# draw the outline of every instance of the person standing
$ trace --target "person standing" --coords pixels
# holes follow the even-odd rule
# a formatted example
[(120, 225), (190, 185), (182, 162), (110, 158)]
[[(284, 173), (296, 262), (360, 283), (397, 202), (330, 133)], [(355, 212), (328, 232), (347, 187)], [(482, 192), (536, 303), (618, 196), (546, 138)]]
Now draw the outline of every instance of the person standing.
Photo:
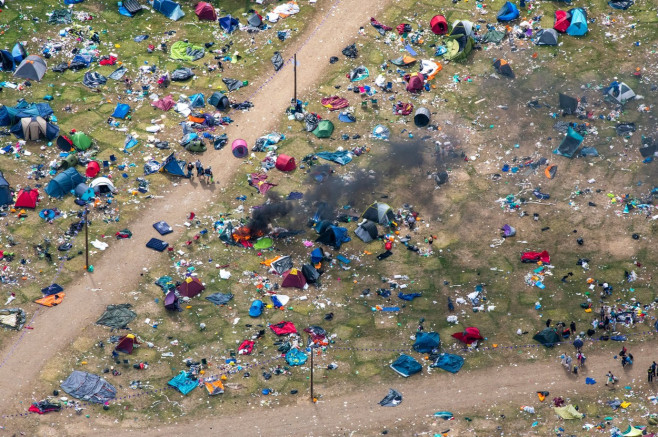
[(654, 360), (651, 366), (652, 372), (652, 374), (655, 378), (656, 374), (656, 371), (658, 366)]
[(195, 161), (195, 165), (197, 172), (197, 177), (202, 178), (204, 175), (204, 169), (200, 161), (200, 160), (197, 159), (196, 163)]
[(570, 324), (570, 329), (572, 334), (576, 334), (576, 324), (573, 320)]
[(613, 375), (611, 371), (609, 371), (606, 375), (606, 384), (604, 385), (608, 386), (609, 384), (613, 385), (617, 382), (617, 378)]
[(187, 178), (191, 178), (193, 173), (194, 165), (190, 160), (187, 165)]
[(651, 366), (648, 369), (648, 382), (651, 383), (652, 383), (653, 379), (653, 370)]
[(205, 168), (205, 176), (207, 180), (205, 181), (208, 183), (214, 183), (213, 173), (210, 165), (206, 170)]

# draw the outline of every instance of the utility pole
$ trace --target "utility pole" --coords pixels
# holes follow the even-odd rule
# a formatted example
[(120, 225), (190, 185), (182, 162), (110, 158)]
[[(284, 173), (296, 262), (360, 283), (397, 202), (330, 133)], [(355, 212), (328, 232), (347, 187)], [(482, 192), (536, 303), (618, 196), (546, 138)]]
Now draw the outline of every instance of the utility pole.
[(294, 79), (294, 96), (293, 103), (296, 108), (297, 102), (297, 59), (296, 54), (295, 52), (293, 60), (294, 64), (293, 63)]
[(84, 219), (85, 227), (85, 270), (89, 270), (89, 251), (88, 230), (88, 215), (89, 211), (88, 206), (85, 206), (85, 216), (84, 214), (85, 220)]
[(314, 353), (313, 346), (311, 346), (311, 359), (310, 370), (311, 368), (310, 377), (310, 384), (311, 400), (314, 404), (315, 401), (314, 394), (314, 385), (313, 387), (314, 380)]

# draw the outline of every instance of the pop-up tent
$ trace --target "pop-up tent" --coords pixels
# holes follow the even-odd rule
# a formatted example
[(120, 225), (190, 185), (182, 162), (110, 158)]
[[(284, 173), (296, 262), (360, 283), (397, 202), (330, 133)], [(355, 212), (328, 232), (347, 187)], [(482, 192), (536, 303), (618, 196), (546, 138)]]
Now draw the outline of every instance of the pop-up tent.
[(16, 208), (28, 208), (32, 209), (36, 208), (39, 196), (38, 190), (27, 187), (18, 192), (15, 205)]
[(127, 104), (122, 103), (118, 103), (115, 109), (111, 115), (111, 117), (112, 117), (120, 119), (125, 119), (125, 118), (128, 114), (130, 110), (130, 106)]
[(390, 226), (394, 221), (394, 214), (391, 208), (388, 204), (377, 202), (375, 202), (368, 207), (364, 212), (361, 217), (384, 226)]
[(214, 8), (211, 4), (204, 2), (199, 2), (195, 7), (195, 13), (199, 20), (203, 20), (214, 21), (218, 18)]
[(18, 138), (28, 141), (35, 141), (44, 138), (50, 141), (56, 138), (59, 133), (59, 128), (58, 126), (48, 122), (42, 116), (35, 116), (31, 117), (23, 117), (15, 124), (11, 127), (10, 131)]
[(435, 332), (418, 332), (416, 335), (416, 339), (413, 348), (416, 352), (423, 353), (430, 353), (434, 350), (438, 348), (440, 344), (440, 335)]
[(536, 33), (536, 37), (533, 42), (537, 45), (557, 46), (558, 42), (558, 35), (556, 29), (541, 29)]
[(161, 13), (172, 20), (177, 21), (185, 15), (181, 8), (179, 4), (171, 0), (153, 0), (152, 5), (153, 9)]
[(587, 19), (587, 15), (584, 9), (580, 8), (575, 8), (568, 11), (571, 17), (570, 24), (566, 31), (567, 34), (573, 36), (582, 36), (586, 34), (588, 30)]
[(294, 171), (296, 168), (295, 158), (284, 154), (280, 154), (277, 158), (275, 163), (275, 167), (279, 170), (285, 172)]
[(571, 20), (571, 15), (569, 12), (562, 10), (556, 10), (555, 14), (554, 25), (553, 27), (557, 32), (564, 33), (566, 32), (570, 24)]
[(334, 124), (329, 120), (320, 120), (315, 130), (311, 131), (315, 136), (319, 138), (326, 138), (330, 137), (334, 130)]
[(47, 65), (44, 59), (39, 56), (34, 55), (30, 55), (25, 59), (19, 65), (14, 72), (14, 76), (25, 79), (30, 80), (40, 81), (43, 77), (47, 70)]
[(395, 372), (406, 378), (414, 374), (421, 372), (422, 368), (421, 364), (417, 360), (410, 356), (405, 354), (401, 354), (390, 366)]
[(618, 103), (623, 104), (627, 101), (635, 97), (636, 95), (633, 91), (626, 83), (614, 81), (605, 89), (604, 88), (604, 93), (608, 95)]
[(201, 93), (196, 93), (198, 94), (191, 95), (189, 98), (190, 104), (189, 104), (191, 108), (201, 108), (205, 106), (205, 96)]
[(8, 181), (4, 177), (2, 172), (0, 170), (0, 206), (8, 205), (12, 203), (12, 198), (10, 186)]
[(550, 328), (546, 328), (533, 336), (533, 339), (539, 342), (548, 348), (552, 347), (557, 343), (559, 343), (560, 339), (558, 335), (554, 329)]
[(81, 132), (75, 132), (70, 138), (75, 148), (80, 151), (85, 151), (91, 146), (92, 142), (91, 138), (85, 134)]
[(235, 140), (234, 140), (231, 147), (232, 151), (232, 154), (237, 158), (243, 158), (247, 156), (249, 152), (248, 153), (248, 149), (246, 141), (242, 139), (237, 139)]
[(17, 42), (13, 47), (11, 53), (12, 56), (15, 63), (17, 64), (21, 62), (28, 57), (28, 53), (27, 52), (22, 44)]
[(196, 296), (206, 289), (202, 282), (196, 277), (188, 277), (185, 281), (180, 284), (177, 289), (180, 296), (192, 298)]
[(216, 92), (208, 99), (208, 103), (216, 108), (221, 111), (228, 109), (230, 105), (229, 99), (221, 92)]
[(554, 153), (560, 155), (570, 158), (572, 158), (582, 143), (584, 138), (574, 130), (570, 126), (566, 135), (563, 140)]
[(74, 168), (68, 168), (58, 174), (50, 181), (45, 190), (48, 195), (52, 197), (62, 197), (69, 193), (79, 184), (84, 182), (84, 177)]
[(61, 384), (61, 388), (67, 393), (73, 397), (92, 403), (103, 404), (110, 401), (116, 397), (116, 388), (99, 376), (85, 372), (76, 370), (72, 372), (66, 380)]
[(296, 288), (303, 289), (306, 284), (306, 279), (300, 269), (293, 268), (283, 274), (283, 280), (280, 287), (292, 287)]
[(115, 348), (116, 351), (121, 352), (128, 354), (131, 354), (133, 350), (135, 345), (139, 345), (140, 343), (134, 334), (128, 334), (120, 338)]
[(227, 16), (219, 18), (219, 24), (221, 28), (229, 34), (236, 30), (239, 26), (239, 21), (238, 19), (231, 16), (232, 15), (227, 15)]
[(497, 20), (501, 22), (506, 22), (511, 21), (519, 17), (520, 13), (516, 5), (508, 1), (507, 1), (500, 10), (497, 15)]
[(446, 19), (443, 15), (435, 15), (430, 21), (430, 26), (433, 33), (437, 35), (445, 35), (448, 31), (448, 25)]
[(374, 240), (378, 237), (378, 232), (376, 224), (373, 221), (365, 220), (355, 229), (355, 233), (363, 242), (368, 243)]

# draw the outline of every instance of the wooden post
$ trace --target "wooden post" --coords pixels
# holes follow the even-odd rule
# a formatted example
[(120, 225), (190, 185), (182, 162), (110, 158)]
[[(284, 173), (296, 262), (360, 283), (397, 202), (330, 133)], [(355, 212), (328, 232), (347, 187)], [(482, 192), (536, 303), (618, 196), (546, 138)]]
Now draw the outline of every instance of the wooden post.
[(311, 347), (311, 365), (310, 363), (311, 368), (310, 379), (310, 383), (311, 401), (314, 402), (314, 352), (313, 347)]
[(88, 228), (88, 216), (89, 210), (87, 205), (85, 208), (85, 270), (89, 270), (89, 253)]
[(294, 79), (294, 96), (293, 103), (296, 108), (297, 102), (297, 61), (296, 54), (295, 52), (293, 60), (294, 64), (293, 63)]

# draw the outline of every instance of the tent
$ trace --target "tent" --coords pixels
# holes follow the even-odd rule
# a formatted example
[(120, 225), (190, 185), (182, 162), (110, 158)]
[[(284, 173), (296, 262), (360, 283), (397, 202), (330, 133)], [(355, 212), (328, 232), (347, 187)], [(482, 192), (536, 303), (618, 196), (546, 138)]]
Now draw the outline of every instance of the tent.
[(78, 165), (78, 159), (76, 155), (74, 154), (68, 154), (62, 161), (60, 165), (60, 169), (64, 170), (69, 168), (73, 168)]
[(216, 13), (212, 5), (208, 3), (204, 2), (199, 2), (195, 7), (195, 13), (199, 20), (203, 20), (214, 21), (218, 18)]
[(202, 292), (205, 288), (201, 281), (196, 277), (188, 277), (185, 281), (180, 284), (177, 288), (179, 295), (182, 296), (192, 298), (196, 296)]
[(217, 381), (208, 382), (204, 382), (204, 385), (209, 395), (212, 396), (219, 394), (223, 394), (224, 392), (224, 387), (221, 381), (217, 379)]
[(562, 10), (556, 10), (555, 14), (554, 25), (553, 27), (557, 32), (564, 33), (566, 32), (570, 24), (571, 20), (571, 16), (569, 12)]
[(518, 18), (520, 14), (519, 10), (516, 5), (508, 1), (507, 1), (499, 11), (497, 15), (497, 20), (501, 22), (506, 22), (514, 20)]
[(555, 407), (554, 410), (557, 415), (566, 420), (577, 419), (581, 419), (585, 416), (583, 414), (578, 412), (573, 405), (567, 405), (562, 407)]
[(32, 209), (36, 208), (39, 196), (38, 190), (27, 187), (18, 192), (15, 205), (16, 208), (28, 208)]
[(85, 202), (89, 202), (96, 197), (96, 195), (93, 189), (89, 187), (84, 183), (80, 183), (73, 189), (75, 197)]
[(121, 119), (125, 119), (131, 108), (128, 104), (120, 103), (118, 103), (115, 109), (111, 115), (111, 117)]
[(514, 73), (509, 64), (506, 60), (500, 59), (494, 59), (493, 65), (497, 72), (502, 75), (508, 77), (513, 78), (515, 77)]
[(293, 265), (292, 260), (290, 256), (283, 256), (277, 258), (273, 261), (272, 261), (270, 265), (277, 274), (282, 275), (287, 271), (292, 269)]
[(449, 36), (453, 36), (464, 35), (471, 37), (474, 35), (473, 30), (473, 22), (466, 20), (458, 20), (453, 22), (452, 29), (449, 34)]
[(70, 138), (75, 148), (80, 151), (84, 151), (88, 149), (92, 144), (92, 140), (85, 134), (81, 132), (75, 132)]
[(69, 152), (73, 150), (73, 141), (67, 136), (63, 134), (62, 134), (58, 136), (56, 143), (59, 149), (65, 152)]
[(448, 31), (448, 25), (446, 19), (443, 15), (435, 15), (430, 21), (430, 26), (433, 33), (437, 35), (445, 35)]
[(456, 373), (460, 370), (464, 363), (464, 358), (460, 356), (446, 353), (441, 353), (432, 365), (431, 363), (430, 367), (435, 368), (440, 368), (447, 371), (451, 373)]
[(485, 338), (481, 336), (479, 329), (474, 327), (468, 327), (462, 332), (452, 334), (452, 337), (464, 343), (469, 345), (474, 342)]
[(578, 99), (571, 97), (561, 93), (559, 93), (559, 106), (563, 111), (563, 115), (570, 115), (575, 113), (577, 109), (578, 105)]
[(171, 95), (168, 95), (163, 98), (151, 102), (152, 106), (166, 112), (175, 107), (176, 103)]
[(296, 164), (294, 158), (284, 154), (279, 154), (276, 160), (275, 167), (279, 170), (285, 172), (292, 171), (296, 169)]
[(208, 103), (216, 108), (221, 111), (229, 108), (230, 104), (229, 100), (222, 92), (216, 92), (208, 99)]
[(297, 334), (298, 332), (296, 328), (292, 322), (287, 321), (283, 321), (276, 324), (268, 325), (274, 333), (279, 336), (283, 335), (292, 334)]
[(351, 241), (350, 237), (347, 236), (347, 229), (343, 227), (339, 227), (331, 225), (326, 227), (323, 231), (315, 241), (333, 247), (338, 250), (343, 243)]
[(570, 158), (573, 156), (580, 146), (584, 138), (570, 127), (569, 126), (567, 134), (563, 140), (554, 153), (560, 155)]
[(140, 343), (134, 334), (128, 334), (118, 339), (119, 341), (115, 347), (115, 351), (122, 352), (127, 354), (131, 354), (133, 350), (135, 345), (139, 345)]
[(507, 34), (505, 30), (500, 31), (495, 29), (496, 28), (490, 28), (484, 36), (482, 40), (482, 42), (489, 43), (493, 43), (497, 44), (501, 42)]
[(445, 43), (447, 50), (443, 57), (448, 60), (458, 61), (466, 59), (472, 50), (474, 45), (474, 41), (472, 37), (473, 31), (473, 24), (468, 21), (456, 21), (452, 30), (448, 36)]
[(100, 171), (100, 164), (96, 161), (89, 161), (86, 167), (85, 172), (85, 176), (89, 178), (91, 178), (97, 176)]
[(179, 391), (184, 395), (186, 395), (199, 385), (198, 380), (192, 377), (191, 373), (181, 371), (180, 373), (169, 381), (168, 380), (168, 385), (175, 388)]
[(393, 389), (389, 389), (389, 392), (379, 403), (380, 406), (390, 407), (394, 407), (398, 405), (402, 402), (403, 398), (402, 394), (397, 391)]
[(421, 372), (422, 368), (421, 364), (417, 360), (410, 356), (405, 354), (401, 354), (390, 366), (395, 372), (406, 378), (414, 374)]
[(136, 313), (130, 310), (131, 306), (130, 304), (120, 304), (118, 305), (110, 305), (106, 307), (106, 310), (96, 322), (99, 325), (107, 326), (113, 329), (128, 329), (127, 325), (137, 317)]
[(239, 26), (239, 19), (235, 18), (230, 15), (226, 16), (219, 19), (219, 24), (221, 28), (229, 34), (236, 30)]
[[(297, 348), (291, 348), (285, 355), (286, 362), (291, 366), (296, 366), (303, 365), (307, 360), (307, 355), (305, 354)], [(310, 352), (313, 353), (313, 351)]]
[(541, 262), (545, 264), (550, 264), (550, 256), (547, 250), (540, 252), (523, 252), (521, 256), (521, 262), (526, 263), (532, 263)]
[(306, 279), (307, 283), (317, 283), (320, 276), (320, 274), (313, 265), (309, 264), (304, 264), (302, 267), (302, 273)]
[(7, 72), (13, 72), (16, 66), (13, 58), (10, 52), (6, 50), (0, 50), (0, 70)]
[(365, 220), (355, 229), (355, 233), (363, 242), (368, 243), (378, 238), (378, 232), (376, 224), (373, 221)]
[(116, 397), (116, 388), (97, 375), (77, 370), (72, 372), (69, 376), (60, 386), (66, 393), (75, 398), (92, 403), (103, 404), (108, 402)]
[(414, 124), (418, 127), (424, 127), (428, 125), (431, 117), (431, 113), (429, 109), (422, 107), (417, 109), (414, 115)]
[(320, 120), (316, 128), (311, 132), (318, 138), (326, 138), (330, 137), (334, 130), (334, 124), (329, 120)]
[(198, 94), (191, 95), (189, 98), (190, 104), (189, 104), (191, 108), (200, 108), (205, 107), (205, 96), (201, 93), (196, 93)]
[(440, 344), (440, 335), (435, 332), (417, 332), (416, 335), (416, 339), (413, 348), (416, 352), (423, 353), (430, 353), (434, 350), (438, 348)]
[(247, 156), (249, 152), (248, 149), (246, 141), (242, 139), (237, 139), (235, 140), (234, 140), (231, 147), (233, 156), (237, 158), (243, 158)]
[(21, 62), (14, 72), (13, 76), (29, 80), (41, 81), (47, 69), (47, 65), (43, 58), (35, 55), (31, 55)]
[(372, 221), (384, 226), (389, 226), (394, 223), (394, 215), (393, 211), (389, 205), (384, 203), (376, 202), (368, 207), (364, 212), (361, 217), (368, 220)]
[(46, 121), (42, 116), (34, 116), (32, 117), (23, 117), (16, 123), (12, 126), (10, 130), (12, 134), (21, 139), (28, 141), (36, 141), (42, 138), (44, 138), (50, 141), (56, 138), (59, 133), (59, 127)]
[(170, 58), (176, 60), (190, 61), (190, 62), (198, 60), (205, 56), (205, 49), (203, 46), (199, 46), (183, 41), (177, 41), (171, 46), (170, 53)]
[(260, 300), (254, 300), (251, 305), (249, 311), (249, 316), (252, 317), (258, 317), (262, 314), (264, 303)]
[(581, 36), (585, 35), (588, 31), (587, 19), (587, 15), (584, 9), (580, 8), (575, 8), (568, 11), (571, 16), (570, 24), (566, 31), (567, 34), (573, 36)]
[(559, 337), (555, 330), (551, 328), (546, 328), (533, 336), (533, 339), (539, 342), (548, 348), (552, 347), (554, 345), (560, 341)]
[(233, 299), (234, 295), (231, 293), (225, 293), (217, 292), (205, 297), (205, 299), (211, 302), (216, 305), (225, 305)]
[(116, 191), (115, 187), (110, 179), (106, 177), (97, 177), (91, 182), (90, 186), (94, 191), (96, 193), (103, 194), (112, 193)]
[(627, 101), (635, 97), (636, 95), (633, 91), (626, 83), (614, 81), (603, 91), (612, 98), (618, 103), (623, 104)]
[(414, 93), (418, 93), (422, 91), (424, 87), (424, 83), (425, 79), (424, 75), (419, 73), (415, 73), (410, 76), (406, 87), (406, 91)]
[(171, 0), (153, 0), (152, 5), (153, 9), (161, 13), (172, 20), (177, 21), (185, 15), (181, 8), (179, 4)]
[[(0, 207), (11, 204), (13, 199), (12, 200), (12, 196), (10, 186), (8, 182), (4, 177), (2, 172), (0, 170)], [(36, 202), (35, 205), (36, 207)]]
[(183, 160), (177, 160), (173, 154), (169, 155), (162, 165), (161, 170), (172, 175), (182, 177), (188, 177), (185, 169), (187, 163)]
[(303, 289), (306, 284), (306, 279), (300, 269), (294, 268), (284, 273), (283, 280), (280, 286), (285, 288), (292, 287), (296, 288)]
[(13, 47), (11, 53), (12, 56), (15, 63), (17, 64), (21, 62), (28, 57), (28, 56), (27, 52), (22, 44), (17, 42)]
[(534, 42), (537, 45), (541, 45), (556, 46), (558, 43), (558, 32), (554, 29), (542, 29), (537, 32)]
[(79, 184), (84, 182), (84, 177), (74, 168), (68, 168), (55, 176), (48, 184), (45, 190), (48, 195), (52, 197), (63, 197), (76, 187)]
[(180, 310), (179, 299), (174, 290), (170, 290), (166, 295), (164, 301), (164, 305), (165, 309), (169, 310), (173, 310), (177, 311)]
[(12, 329), (17, 330), (21, 330), (26, 322), (26, 316), (25, 311), (19, 308), (8, 308), (4, 309), (0, 309), (0, 327)]
[(651, 437), (643, 432), (646, 428), (647, 427), (639, 426), (633, 426), (629, 425), (628, 428), (621, 434), (625, 437), (637, 437), (645, 435), (648, 437)]

